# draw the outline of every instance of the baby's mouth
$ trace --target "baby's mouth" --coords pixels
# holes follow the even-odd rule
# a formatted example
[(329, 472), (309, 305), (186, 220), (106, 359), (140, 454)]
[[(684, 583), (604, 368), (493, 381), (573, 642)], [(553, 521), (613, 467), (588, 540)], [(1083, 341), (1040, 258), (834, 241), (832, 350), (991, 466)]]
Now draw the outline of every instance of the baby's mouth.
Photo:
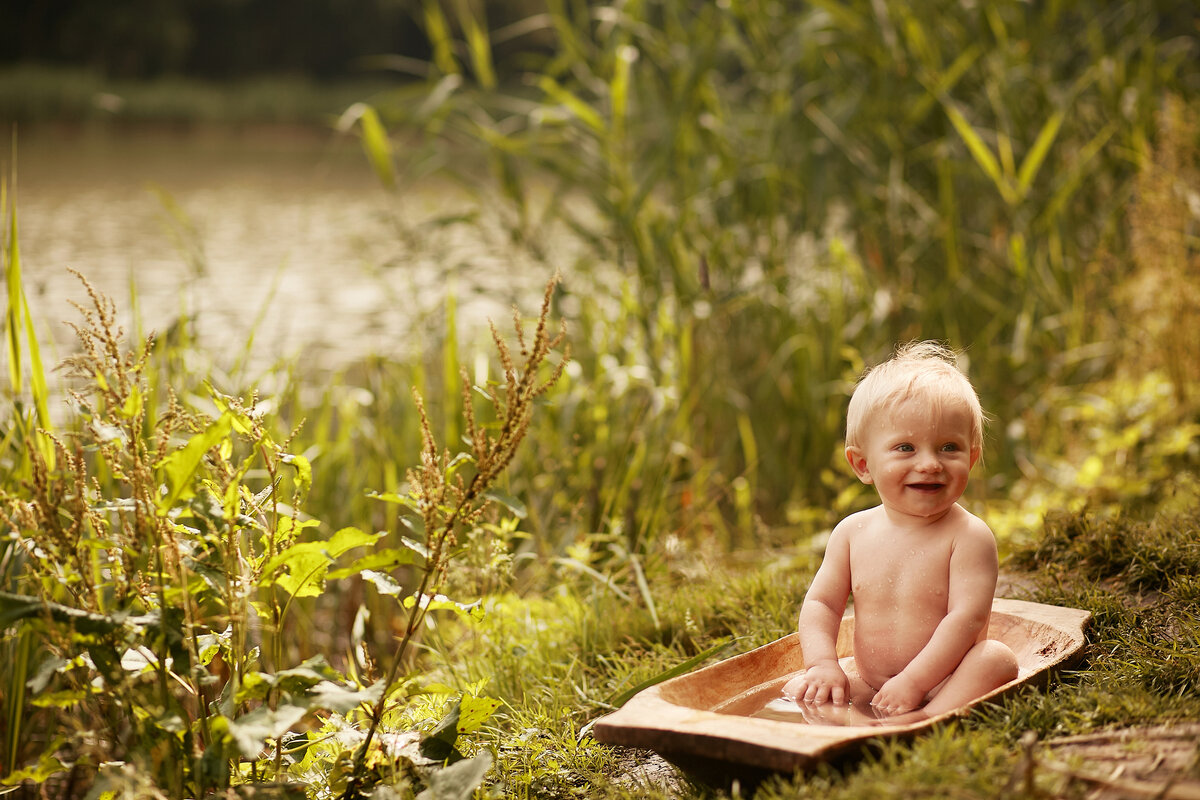
[(944, 484), (931, 482), (929, 483), (913, 483), (908, 485), (910, 488), (920, 492), (929, 493), (934, 493), (944, 488)]

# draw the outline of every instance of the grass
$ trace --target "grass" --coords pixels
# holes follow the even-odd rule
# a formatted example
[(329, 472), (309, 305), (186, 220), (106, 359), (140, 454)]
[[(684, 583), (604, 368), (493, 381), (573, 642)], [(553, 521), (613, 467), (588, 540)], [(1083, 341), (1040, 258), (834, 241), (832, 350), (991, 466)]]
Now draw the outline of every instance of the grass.
[[(1041, 742), (1116, 728), (1200, 721), (1200, 614), (1195, 603), (1200, 566), (1196, 550), (1199, 498), (1192, 492), (1187, 513), (1163, 511), (1139, 518), (1078, 513), (1053, 516), (1033, 544), (1011, 555), (1004, 570), (1021, 579), (1026, 599), (1087, 609), (1093, 614), (1083, 663), (1041, 689), (1030, 687), (909, 743), (890, 742), (852, 767), (770, 780), (758, 788), (757, 798), (965, 797), (978, 798), (1070, 796), (1069, 779), (1048, 769), (1034, 771), (1027, 786), (1021, 772), (1022, 740), (1031, 733)], [(460, 640), (450, 633), (433, 649), (447, 674), (463, 682), (482, 682), (505, 703), (488, 738), (498, 757), (496, 771), (509, 797), (602, 797), (655, 796), (618, 780), (645, 756), (594, 744), (584, 729), (619, 691), (731, 635), (742, 652), (788, 632), (814, 565), (763, 563), (733, 571), (709, 564), (702, 577), (669, 570), (655, 579), (660, 625), (655, 625), (647, 609), (566, 575), (557, 589), (536, 599), (493, 598), (487, 617)], [(727, 795), (668, 772), (669, 788), (661, 796), (710, 797)]]

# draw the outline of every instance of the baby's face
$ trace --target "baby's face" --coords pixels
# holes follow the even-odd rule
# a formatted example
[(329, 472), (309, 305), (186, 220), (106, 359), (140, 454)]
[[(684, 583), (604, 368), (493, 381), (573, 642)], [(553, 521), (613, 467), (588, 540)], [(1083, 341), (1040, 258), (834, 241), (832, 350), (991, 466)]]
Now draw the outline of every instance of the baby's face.
[(860, 447), (847, 449), (847, 456), (861, 479), (875, 486), (885, 507), (892, 512), (927, 521), (939, 518), (949, 510), (965, 491), (970, 470), (980, 454), (972, 448), (972, 415), (964, 405), (947, 403), (938, 408), (931, 403), (910, 399), (889, 410), (876, 415), (866, 427), (865, 443)]

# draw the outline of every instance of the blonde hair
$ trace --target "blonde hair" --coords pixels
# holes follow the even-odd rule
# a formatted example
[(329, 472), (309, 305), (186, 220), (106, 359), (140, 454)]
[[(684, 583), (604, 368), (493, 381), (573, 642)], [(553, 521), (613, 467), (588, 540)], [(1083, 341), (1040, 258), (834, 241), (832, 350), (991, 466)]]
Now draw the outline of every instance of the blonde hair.
[(972, 418), (971, 448), (982, 452), (984, 415), (978, 396), (971, 382), (958, 366), (958, 355), (954, 350), (936, 341), (919, 341), (899, 346), (891, 359), (867, 371), (856, 386), (851, 398), (847, 415), (846, 446), (862, 446), (862, 433), (871, 417), (914, 397), (920, 397), (938, 405), (950, 403), (965, 405)]

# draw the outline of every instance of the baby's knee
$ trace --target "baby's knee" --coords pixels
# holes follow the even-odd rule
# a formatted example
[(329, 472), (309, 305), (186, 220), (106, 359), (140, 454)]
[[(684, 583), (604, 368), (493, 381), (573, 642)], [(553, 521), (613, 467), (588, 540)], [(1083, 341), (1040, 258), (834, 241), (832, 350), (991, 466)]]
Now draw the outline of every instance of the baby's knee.
[(1001, 685), (1017, 678), (1019, 671), (1019, 666), (1015, 655), (1011, 648), (1002, 642), (989, 639), (976, 644), (972, 653), (976, 662), (976, 668), (984, 670), (992, 676), (996, 685)]

